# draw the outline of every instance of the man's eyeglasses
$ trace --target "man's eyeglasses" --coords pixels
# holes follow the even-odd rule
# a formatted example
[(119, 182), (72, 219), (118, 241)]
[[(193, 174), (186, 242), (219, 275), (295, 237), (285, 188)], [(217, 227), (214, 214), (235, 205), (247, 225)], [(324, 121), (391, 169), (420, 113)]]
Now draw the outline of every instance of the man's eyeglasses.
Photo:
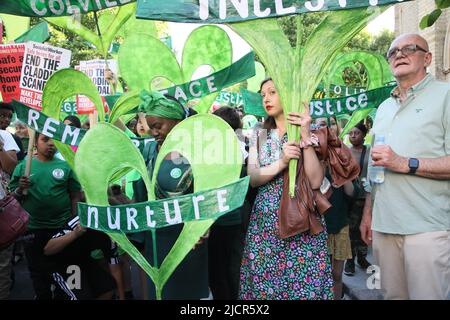
[(392, 49), (388, 51), (387, 56), (388, 60), (392, 60), (393, 58), (397, 56), (397, 54), (399, 51), (404, 55), (408, 56), (413, 54), (414, 53), (418, 50), (422, 51), (426, 53), (428, 52), (428, 51), (421, 47), (415, 44), (411, 44), (411, 45), (404, 46), (403, 48), (392, 48)]

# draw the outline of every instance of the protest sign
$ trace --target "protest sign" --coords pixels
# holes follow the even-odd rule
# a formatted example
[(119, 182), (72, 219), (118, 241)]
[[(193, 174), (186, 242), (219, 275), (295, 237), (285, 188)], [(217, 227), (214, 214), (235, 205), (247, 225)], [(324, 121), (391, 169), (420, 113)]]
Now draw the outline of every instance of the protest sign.
[(70, 66), (71, 51), (64, 49), (44, 44), (33, 42), (29, 42), (25, 44), (25, 49), (22, 72), (20, 79), (20, 89), (21, 87), (19, 101), (33, 108), (41, 110), (42, 94), (45, 84), (52, 74), (56, 71)]
[[(112, 89), (109, 83), (105, 77), (105, 69), (108, 68), (115, 74), (117, 74), (117, 62), (114, 60), (108, 60), (108, 63), (104, 60), (90, 60), (88, 61), (80, 61), (80, 64), (77, 69), (81, 71), (87, 75), (92, 81), (96, 85), (98, 92), (102, 98), (103, 103), (105, 108), (105, 112), (109, 111), (108, 110), (108, 105), (104, 97), (108, 95), (112, 95)], [(96, 110), (95, 106), (92, 101), (85, 96), (81, 95), (77, 95), (77, 114), (87, 114), (92, 113)]]
[(20, 44), (14, 44), (10, 45), (0, 45), (0, 91), (4, 102), (9, 102), (13, 99), (19, 99), (20, 93), (20, 86), (19, 88), (23, 60), (24, 56), (24, 45)]

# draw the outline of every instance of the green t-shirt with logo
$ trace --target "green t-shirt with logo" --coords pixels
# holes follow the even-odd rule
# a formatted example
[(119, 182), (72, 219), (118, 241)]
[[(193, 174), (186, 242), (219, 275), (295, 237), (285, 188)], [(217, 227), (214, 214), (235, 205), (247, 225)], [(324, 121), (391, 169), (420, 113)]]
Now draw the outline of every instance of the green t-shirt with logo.
[[(71, 213), (71, 207), (70, 192), (76, 191), (80, 191), (81, 187), (77, 179), (75, 174), (66, 162), (55, 158), (48, 162), (42, 162), (33, 158), (31, 166), (30, 178), (31, 184), (27, 194), (24, 198), (22, 204), (23, 208), (30, 214), (30, 218), (28, 226), (29, 230), (37, 229), (56, 228), (62, 227), (70, 217)], [(9, 187), (11, 191), (15, 190), (18, 186), (20, 177), (24, 175), (26, 164), (26, 159), (17, 165), (13, 173)]]

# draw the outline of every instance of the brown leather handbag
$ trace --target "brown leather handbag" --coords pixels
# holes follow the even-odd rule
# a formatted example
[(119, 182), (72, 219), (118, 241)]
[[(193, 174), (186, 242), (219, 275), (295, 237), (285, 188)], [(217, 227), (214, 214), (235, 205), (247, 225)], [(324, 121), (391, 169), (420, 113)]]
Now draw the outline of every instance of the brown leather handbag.
[(25, 211), (17, 200), (10, 194), (6, 196), (0, 200), (0, 249), (4, 248), (8, 246), (14, 242), (18, 237), (25, 233), (29, 219), (29, 214)]
[[(324, 230), (320, 220), (319, 214), (323, 214), (332, 206), (328, 200), (332, 193), (323, 194), (318, 190), (312, 190), (308, 179), (304, 170), (303, 157), (301, 157), (298, 162), (296, 180), (295, 195), (292, 199), (289, 194), (289, 174), (286, 168), (283, 177), (283, 188), (280, 206), (278, 213), (278, 224), (280, 237), (284, 239), (295, 235), (299, 233), (309, 231), (310, 235), (315, 235)], [(334, 187), (337, 188), (357, 177), (359, 173), (359, 165), (353, 157), (349, 148), (335, 135), (326, 127), (311, 132), (318, 137), (319, 144), (315, 149), (318, 158), (326, 162), (330, 169)]]
[(295, 191), (295, 195), (292, 199), (289, 194), (289, 173), (287, 168), (283, 175), (283, 189), (281, 199), (280, 207), (278, 211), (278, 222), (280, 238), (284, 239), (295, 235), (299, 233), (308, 231), (312, 235), (316, 235), (324, 230), (320, 218), (319, 214), (323, 214), (332, 206), (327, 199), (319, 190), (313, 190), (305, 173), (302, 156), (298, 163), (297, 170)]

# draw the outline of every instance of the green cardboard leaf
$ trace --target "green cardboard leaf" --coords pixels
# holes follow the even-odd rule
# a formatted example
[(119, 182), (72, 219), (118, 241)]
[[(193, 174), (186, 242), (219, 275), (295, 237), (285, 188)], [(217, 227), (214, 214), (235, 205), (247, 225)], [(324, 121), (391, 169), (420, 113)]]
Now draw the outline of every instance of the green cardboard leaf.
[[(120, 97), (116, 102), (111, 110), (109, 119), (109, 123), (114, 124), (118, 119), (137, 107), (141, 102), (140, 96), (139, 98), (140, 93), (135, 91), (129, 91)], [(135, 117), (132, 113), (131, 117)]]
[(324, 79), (324, 87), (328, 88), (330, 84), (343, 84), (342, 76), (344, 69), (348, 66), (353, 64), (353, 62), (359, 62), (364, 65), (365, 69), (367, 70), (368, 80), (367, 90), (369, 90), (383, 86), (384, 84), (394, 80), (388, 64), (385, 58), (380, 54), (362, 51), (353, 51), (355, 52), (343, 53), (338, 54), (332, 63), (329, 71), (327, 71), (327, 75)]
[[(123, 132), (109, 123), (101, 123), (90, 129), (81, 142), (75, 157), (75, 171), (85, 192), (87, 203), (95, 205), (108, 205), (107, 189), (109, 184), (120, 171), (135, 169), (142, 176), (147, 187), (149, 200), (155, 200), (154, 190), (157, 173), (164, 157), (172, 151), (177, 151), (187, 158), (191, 165), (194, 178), (194, 192), (220, 187), (239, 180), (242, 163), (242, 157), (238, 141), (234, 132), (222, 119), (212, 115), (197, 115), (183, 121), (173, 128), (162, 146), (157, 159), (152, 183), (150, 182), (144, 160), (138, 150)], [(152, 267), (136, 248), (129, 241), (122, 232), (107, 233), (110, 237), (136, 261), (146, 272), (155, 284), (157, 291), (157, 297), (161, 298), (162, 289), (172, 273), (189, 252), (198, 240), (212, 224), (214, 220), (186, 222), (182, 232), (169, 253), (164, 260), (159, 269)], [(226, 138), (227, 143), (217, 144), (217, 138)], [(207, 130), (211, 134), (205, 135), (198, 132)], [(98, 161), (98, 154), (102, 154), (102, 161)]]
[(182, 60), (182, 69), (185, 76), (185, 82), (190, 81), (195, 71), (202, 65), (209, 65), (215, 72), (228, 66), (232, 63), (232, 45), (228, 35), (223, 29), (215, 26), (207, 26), (209, 25), (197, 28), (191, 33), (187, 39), (183, 49)]
[[(391, 72), (388, 64), (385, 58), (379, 54), (359, 51), (356, 52), (344, 53), (339, 54), (334, 60), (328, 76), (324, 82), (325, 88), (339, 79), (342, 81), (342, 72), (349, 64), (352, 65), (355, 60), (363, 64), (367, 71), (368, 79), (368, 83), (367, 90), (381, 87), (386, 83), (391, 81), (394, 79)], [(359, 110), (361, 111), (354, 112), (351, 118), (341, 132), (340, 137), (344, 137), (354, 126), (362, 120), (365, 119), (372, 110)]]
[[(220, 70), (232, 64), (232, 43), (227, 33), (222, 28), (207, 25), (195, 29), (189, 36), (183, 48), (182, 61), (182, 68), (185, 82), (192, 80), (194, 72), (202, 65), (209, 65), (212, 69), (212, 73)], [(218, 92), (202, 98), (194, 108), (197, 112), (202, 113), (208, 112), (212, 104), (220, 92)]]
[(144, 89), (151, 90), (150, 86), (153, 79), (157, 77), (164, 77), (170, 80), (172, 83), (179, 84), (183, 83), (183, 74), (174, 54), (170, 50), (167, 46), (156, 38), (147, 35), (135, 34), (125, 39), (119, 50), (119, 60), (118, 58), (120, 73), (127, 84), (130, 90), (140, 90)]
[[(89, 130), (81, 142), (77, 151), (75, 158), (75, 164), (74, 169), (86, 195), (87, 203), (92, 204), (109, 206), (107, 191), (110, 181), (113, 180), (115, 175), (124, 170), (135, 169), (143, 178), (145, 183), (149, 188), (150, 184), (145, 163), (141, 155), (138, 150), (127, 136), (119, 129), (108, 123), (100, 123)], [(153, 280), (157, 279), (157, 271), (148, 262), (129, 240), (123, 232), (107, 233), (122, 249), (126, 251)], [(102, 155), (102, 160), (97, 159), (99, 154)]]
[[(82, 94), (88, 97), (96, 106), (100, 121), (104, 121), (104, 109), (102, 101), (96, 87), (92, 82), (89, 77), (82, 72), (71, 69), (63, 69), (54, 73), (49, 79), (44, 87), (42, 99), (42, 112), (55, 119), (60, 119), (61, 105), (66, 99), (78, 94)], [(58, 141), (54, 141), (56, 146), (70, 166), (74, 168), (74, 153), (70, 146), (62, 143)]]
[[(161, 148), (156, 160), (149, 199), (155, 199), (154, 188), (158, 171), (164, 157), (173, 151), (177, 151), (185, 157), (191, 165), (194, 178), (194, 192), (220, 187), (238, 180), (242, 166), (242, 156), (238, 141), (234, 132), (228, 124), (220, 118), (210, 114), (200, 114), (188, 118), (180, 123), (170, 132)], [(160, 282), (154, 286), (162, 288), (175, 269), (189, 252), (198, 240), (209, 228), (215, 220), (204, 221), (186, 222), (179, 237), (160, 267)], [(220, 138), (226, 138), (227, 143), (218, 144), (214, 133), (218, 134)], [(202, 133), (209, 132), (208, 136)]]
[[(316, 89), (333, 59), (347, 42), (366, 25), (368, 21), (384, 11), (388, 6), (374, 10), (361, 9), (353, 10), (344, 10), (330, 13), (317, 27), (306, 41), (303, 49), (298, 45), (296, 50), (292, 49), (287, 38), (274, 19), (256, 20), (228, 25), (252, 46), (267, 69), (268, 73), (273, 79), (282, 103), (285, 115), (291, 111), (302, 111), (302, 102), (310, 101)], [(294, 193), (297, 161), (290, 161), (289, 170), (290, 184), (289, 189), (292, 197)], [(299, 127), (287, 124), (287, 129), (289, 140), (299, 141)], [(297, 27), (301, 28), (301, 17), (297, 17)]]
[(93, 31), (84, 26), (78, 21), (77, 21), (72, 17), (58, 17), (46, 18), (46, 20), (55, 25), (72, 32), (78, 35), (95, 46), (97, 50), (103, 57), (107, 57), (108, 50), (115, 36), (129, 18), (134, 14), (136, 5), (134, 2), (120, 7), (117, 13), (113, 16), (107, 14), (102, 23), (102, 28), (100, 28), (101, 35), (97, 35), (97, 30)]

